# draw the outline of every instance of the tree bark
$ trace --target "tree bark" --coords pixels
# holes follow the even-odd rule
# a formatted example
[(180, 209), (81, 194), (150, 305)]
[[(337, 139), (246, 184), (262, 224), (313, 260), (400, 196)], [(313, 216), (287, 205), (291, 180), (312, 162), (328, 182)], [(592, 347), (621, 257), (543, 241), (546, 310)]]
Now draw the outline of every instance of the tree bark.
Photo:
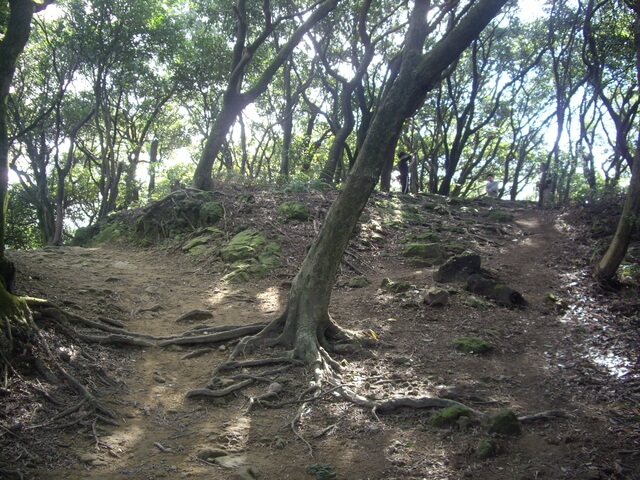
[[(595, 275), (602, 281), (609, 282), (615, 277), (617, 270), (625, 256), (633, 233), (639, 228), (640, 222), (640, 133), (636, 141), (634, 156), (631, 166), (631, 178), (625, 202), (615, 235), (606, 253), (596, 268)], [(636, 73), (637, 77), (636, 90), (640, 84), (640, 0), (626, 2), (635, 13), (634, 26), (634, 44), (636, 64)]]

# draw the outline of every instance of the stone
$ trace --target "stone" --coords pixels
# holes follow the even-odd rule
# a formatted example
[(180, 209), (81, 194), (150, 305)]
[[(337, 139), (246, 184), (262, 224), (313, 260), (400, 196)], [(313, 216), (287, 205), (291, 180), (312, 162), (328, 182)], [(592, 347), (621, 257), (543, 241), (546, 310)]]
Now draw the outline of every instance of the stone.
[(246, 466), (247, 459), (245, 455), (231, 456), (227, 455), (225, 456), (221, 456), (215, 459), (215, 463), (219, 465), (224, 468), (237, 468)]
[(256, 480), (262, 477), (261, 472), (256, 468), (249, 466), (240, 468), (236, 473), (234, 477), (238, 480)]
[(501, 435), (518, 435), (521, 431), (521, 426), (519, 421), (514, 412), (508, 409), (505, 409), (491, 416), (488, 421), (488, 429), (489, 433), (493, 433)]
[(301, 204), (297, 202), (285, 202), (279, 206), (278, 211), (287, 221), (294, 220), (308, 221), (311, 217), (310, 211), (306, 206)]
[(506, 285), (478, 274), (475, 274), (468, 277), (467, 282), (466, 289), (472, 293), (486, 297), (493, 300), (500, 305), (509, 308), (526, 306), (527, 302), (521, 294), (510, 287)]
[(424, 290), (421, 294), (421, 302), (427, 305), (434, 307), (439, 307), (446, 306), (448, 302), (449, 296), (449, 291), (436, 287), (431, 287)]
[(471, 411), (467, 407), (461, 406), (453, 406), (444, 408), (436, 412), (430, 417), (429, 422), (433, 426), (442, 428), (457, 424), (460, 417), (468, 417), (471, 415)]
[(204, 448), (197, 453), (197, 458), (207, 461), (212, 462), (216, 459), (228, 455), (224, 451), (211, 448), (206, 447), (208, 448)]
[(472, 252), (467, 251), (454, 256), (449, 259), (442, 265), (438, 269), (434, 276), (435, 281), (443, 283), (447, 283), (457, 281), (463, 282), (467, 280), (468, 277), (481, 271), (481, 256)]
[(487, 439), (483, 439), (479, 441), (479, 442), (476, 448), (476, 453), (479, 459), (484, 460), (495, 456), (497, 452), (497, 445), (491, 440)]
[(442, 256), (442, 252), (439, 243), (409, 243), (405, 248), (403, 252), (403, 257), (416, 257), (422, 259), (440, 259)]
[(390, 291), (394, 293), (403, 293), (415, 287), (408, 282), (404, 281), (394, 281), (388, 278), (384, 278), (381, 283), (381, 288)]
[(458, 337), (453, 339), (453, 344), (454, 348), (459, 351), (464, 353), (475, 354), (481, 354), (489, 352), (492, 348), (490, 344), (485, 340), (478, 337)]
[(362, 276), (358, 276), (356, 277), (352, 277), (349, 281), (348, 285), (352, 288), (363, 288), (367, 286), (371, 283), (366, 277)]

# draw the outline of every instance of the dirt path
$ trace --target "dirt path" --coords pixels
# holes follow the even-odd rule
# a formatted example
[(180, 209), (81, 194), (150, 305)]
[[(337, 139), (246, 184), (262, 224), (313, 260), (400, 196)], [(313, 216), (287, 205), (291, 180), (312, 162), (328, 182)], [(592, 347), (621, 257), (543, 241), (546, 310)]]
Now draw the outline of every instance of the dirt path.
[[(412, 307), (411, 294), (393, 295), (378, 288), (384, 277), (409, 280), (419, 288), (432, 284), (433, 268), (418, 267), (401, 257), (396, 245), (369, 260), (370, 287), (355, 289), (339, 286), (333, 295), (331, 308), (338, 322), (350, 328), (369, 328), (378, 333), (382, 343), (372, 356), (346, 358), (346, 381), (372, 397), (426, 395), (451, 397), (489, 414), (508, 406), (522, 416), (549, 410), (562, 410), (573, 417), (527, 424), (518, 438), (493, 438), (498, 452), (494, 458), (480, 461), (474, 452), (479, 442), (489, 437), (480, 424), (472, 423), (441, 430), (428, 425), (428, 411), (401, 411), (375, 419), (369, 412), (330, 398), (309, 405), (297, 427), (298, 438), (289, 427), (298, 407), (248, 410), (248, 395), (258, 394), (258, 388), (228, 398), (199, 400), (185, 399), (185, 391), (207, 385), (214, 367), (227, 359), (228, 346), (213, 346), (209, 352), (194, 358), (183, 359), (194, 347), (140, 348), (110, 348), (105, 356), (105, 369), (122, 383), (102, 399), (117, 413), (118, 425), (61, 434), (53, 440), (61, 452), (57, 469), (31, 468), (28, 478), (53, 479), (259, 478), (264, 480), (320, 478), (321, 466), (345, 479), (477, 478), (482, 479), (637, 478), (638, 457), (618, 453), (638, 447), (624, 446), (625, 436), (613, 434), (604, 413), (610, 407), (579, 387), (580, 375), (559, 365), (576, 340), (573, 329), (546, 301), (548, 294), (566, 292), (565, 274), (575, 252), (555, 213), (516, 207), (515, 236), (497, 232), (472, 246), (483, 258), (483, 266), (522, 293), (530, 305), (525, 309), (509, 310), (485, 302), (480, 304), (458, 286), (446, 308)], [(89, 249), (67, 247), (15, 254), (21, 269), (20, 289), (32, 295), (48, 298), (83, 316), (119, 319), (129, 330), (160, 336), (179, 333), (199, 325), (229, 325), (268, 321), (282, 306), (287, 290), (275, 277), (233, 287), (219, 282), (220, 274), (205, 269), (178, 253), (106, 245)], [(451, 347), (452, 338), (464, 335), (484, 336), (494, 346), (493, 353), (485, 357), (457, 354)], [(302, 393), (310, 377), (307, 371), (281, 377), (287, 391)], [(205, 448), (223, 455), (230, 465), (221, 466), (197, 458)], [(186, 322), (175, 321), (192, 310), (208, 310), (213, 318)]]

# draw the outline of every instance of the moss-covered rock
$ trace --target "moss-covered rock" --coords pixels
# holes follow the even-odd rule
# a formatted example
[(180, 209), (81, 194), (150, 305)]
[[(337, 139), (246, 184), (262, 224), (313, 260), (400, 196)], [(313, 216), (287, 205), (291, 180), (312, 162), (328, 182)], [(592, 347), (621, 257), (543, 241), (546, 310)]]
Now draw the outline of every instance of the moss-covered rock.
[(216, 201), (209, 201), (201, 204), (199, 211), (198, 226), (204, 227), (213, 225), (217, 223), (218, 221), (224, 217), (224, 209), (222, 204)]
[(497, 444), (493, 441), (489, 439), (483, 439), (479, 441), (479, 442), (476, 448), (476, 454), (480, 460), (484, 460), (496, 456), (498, 451)]
[(486, 278), (479, 274), (474, 274), (468, 277), (467, 282), (466, 289), (472, 293), (486, 297), (493, 300), (502, 306), (510, 308), (517, 307), (525, 307), (527, 303), (523, 296), (512, 288), (504, 284), (490, 278)]
[(493, 433), (501, 435), (517, 435), (521, 433), (521, 425), (517, 417), (513, 411), (508, 409), (505, 409), (489, 417), (487, 424), (489, 433)]
[(477, 337), (458, 337), (453, 340), (453, 345), (456, 350), (464, 353), (473, 354), (483, 354), (488, 352), (492, 350), (492, 346), (485, 340), (481, 338)]
[(296, 202), (285, 202), (279, 206), (278, 211), (280, 215), (281, 215), (288, 221), (294, 220), (307, 221), (311, 218), (311, 214), (308, 208), (304, 205), (300, 203)]
[(448, 291), (444, 289), (436, 287), (429, 287), (422, 291), (420, 295), (420, 302), (433, 307), (442, 307), (447, 305), (450, 295)]
[(381, 288), (389, 291), (395, 293), (402, 293), (410, 290), (415, 287), (411, 283), (404, 281), (394, 281), (388, 278), (384, 278), (381, 283)]
[(484, 216), (489, 220), (501, 223), (508, 223), (513, 221), (514, 219), (513, 215), (507, 212), (499, 210), (491, 210), (486, 212)]
[(258, 231), (251, 229), (247, 229), (235, 235), (228, 244), (223, 247), (220, 252), (222, 259), (230, 263), (251, 258), (257, 255), (266, 242), (264, 234)]
[(237, 283), (246, 281), (252, 276), (268, 273), (279, 265), (281, 256), (279, 244), (272, 242), (267, 242), (265, 236), (260, 232), (251, 229), (247, 229), (234, 236), (229, 243), (220, 249), (220, 256), (226, 261), (230, 263), (230, 271), (223, 279)]
[(370, 280), (363, 276), (358, 276), (350, 278), (348, 285), (353, 288), (363, 288), (371, 284)]
[(403, 257), (414, 257), (422, 259), (440, 259), (442, 256), (442, 251), (439, 243), (410, 243), (403, 249)]
[(433, 426), (440, 428), (451, 426), (457, 422), (460, 417), (471, 417), (471, 411), (467, 407), (461, 406), (453, 406), (445, 408), (435, 412), (429, 419), (429, 423)]
[(468, 279), (468, 277), (481, 271), (481, 257), (476, 253), (468, 251), (465, 251), (448, 259), (444, 264), (440, 266), (434, 277), (435, 281), (444, 283), (458, 281), (464, 281)]

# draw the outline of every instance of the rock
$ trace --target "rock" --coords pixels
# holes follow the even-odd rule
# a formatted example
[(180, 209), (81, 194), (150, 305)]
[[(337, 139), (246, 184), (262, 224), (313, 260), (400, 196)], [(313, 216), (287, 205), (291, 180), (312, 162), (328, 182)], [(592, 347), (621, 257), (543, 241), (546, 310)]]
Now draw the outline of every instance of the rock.
[(405, 248), (403, 252), (403, 257), (417, 257), (423, 259), (440, 259), (442, 256), (442, 252), (439, 243), (409, 243)]
[(199, 321), (213, 318), (214, 314), (209, 311), (203, 310), (192, 310), (182, 315), (175, 320), (176, 322), (187, 321)]
[(278, 211), (287, 221), (294, 220), (308, 221), (311, 217), (311, 213), (307, 207), (297, 202), (285, 202), (279, 206)]
[(440, 306), (445, 306), (448, 302), (449, 296), (449, 292), (443, 289), (436, 287), (431, 287), (425, 290), (420, 294), (421, 302), (432, 307)]
[(518, 306), (526, 306), (527, 303), (521, 294), (513, 289), (504, 284), (498, 282), (492, 279), (485, 278), (478, 274), (475, 274), (468, 277), (467, 282), (466, 289), (475, 294), (484, 296), (493, 300), (500, 305), (505, 307), (512, 308)]
[(505, 409), (491, 416), (488, 422), (488, 429), (489, 433), (493, 433), (501, 435), (518, 435), (521, 431), (521, 426), (519, 421), (514, 412), (508, 409)]
[(198, 452), (197, 457), (198, 458), (205, 461), (212, 462), (216, 459), (227, 455), (225, 451), (209, 448), (204, 448)]
[(88, 453), (84, 453), (86, 454), (82, 454), (79, 458), (80, 462), (87, 464), (90, 464), (99, 458), (96, 454)]
[(471, 415), (471, 411), (467, 407), (461, 406), (452, 406), (450, 407), (444, 408), (436, 412), (430, 417), (429, 422), (432, 425), (436, 427), (447, 427), (457, 423), (461, 416), (468, 417)]
[(362, 276), (357, 276), (359, 277), (354, 277), (350, 279), (348, 285), (352, 288), (362, 288), (367, 286), (371, 283), (366, 277)]
[(484, 460), (493, 457), (497, 454), (497, 446), (494, 441), (487, 439), (481, 439), (476, 448), (476, 453), (479, 459)]
[(256, 480), (262, 477), (261, 472), (257, 469), (253, 467), (248, 466), (240, 468), (236, 473), (234, 477), (238, 480)]
[(489, 352), (493, 347), (485, 340), (481, 338), (477, 337), (456, 337), (452, 342), (455, 349), (464, 353), (475, 354), (481, 354)]
[(447, 283), (457, 281), (463, 282), (467, 280), (468, 277), (481, 271), (481, 258), (479, 255), (472, 252), (466, 251), (447, 260), (444, 264), (440, 266), (434, 277), (435, 281), (443, 283)]
[(403, 293), (415, 287), (408, 282), (404, 281), (400, 281), (396, 282), (388, 278), (384, 278), (381, 283), (381, 288), (390, 291), (394, 293)]
[(221, 456), (215, 459), (215, 463), (225, 468), (237, 468), (246, 466), (246, 456), (242, 455), (236, 456), (230, 456)]

